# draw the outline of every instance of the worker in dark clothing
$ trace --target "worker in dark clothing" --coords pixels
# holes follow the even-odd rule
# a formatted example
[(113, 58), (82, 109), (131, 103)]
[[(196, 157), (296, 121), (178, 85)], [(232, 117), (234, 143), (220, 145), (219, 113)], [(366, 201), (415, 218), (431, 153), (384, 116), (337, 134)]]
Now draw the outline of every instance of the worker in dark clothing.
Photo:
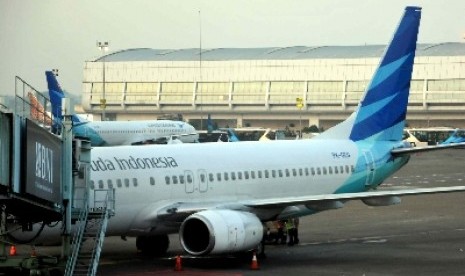
[(290, 246), (294, 246), (292, 245), (296, 244), (297, 239), (296, 236), (296, 230), (294, 220), (293, 218), (289, 219), (288, 219), (286, 223), (286, 227), (288, 234), (288, 245)]
[(279, 244), (285, 244), (286, 242), (287, 236), (287, 232), (285, 228), (285, 222), (281, 220), (277, 220), (279, 221), (275, 221), (275, 223), (277, 230), (277, 236), (275, 242), (275, 244), (281, 243)]
[(298, 232), (299, 224), (300, 222), (298, 217), (294, 218), (295, 233), (293, 234), (295, 234), (294, 243), (297, 244), (299, 243)]

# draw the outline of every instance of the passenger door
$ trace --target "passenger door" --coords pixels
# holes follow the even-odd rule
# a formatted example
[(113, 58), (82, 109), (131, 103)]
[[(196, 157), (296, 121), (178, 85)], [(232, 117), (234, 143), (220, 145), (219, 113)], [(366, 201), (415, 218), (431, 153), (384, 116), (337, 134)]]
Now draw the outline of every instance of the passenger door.
[(208, 191), (208, 180), (206, 171), (202, 169), (203, 170), (198, 170), (199, 182), (199, 192), (203, 193)]
[(374, 185), (373, 184), (375, 173), (375, 162), (372, 154), (371, 151), (364, 151), (364, 154), (366, 166), (366, 175), (367, 173), (365, 185), (367, 187)]
[(185, 192), (188, 193), (192, 193), (194, 192), (194, 188), (195, 182), (194, 177), (192, 171), (186, 171), (184, 172), (185, 178)]

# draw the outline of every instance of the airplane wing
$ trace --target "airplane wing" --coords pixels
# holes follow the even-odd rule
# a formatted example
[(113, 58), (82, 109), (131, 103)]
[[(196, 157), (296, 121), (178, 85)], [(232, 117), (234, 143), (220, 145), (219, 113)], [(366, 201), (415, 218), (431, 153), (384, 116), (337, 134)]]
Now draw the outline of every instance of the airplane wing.
[(399, 148), (391, 150), (391, 154), (395, 157), (400, 156), (407, 155), (420, 152), (425, 152), (429, 151), (446, 149), (451, 148), (460, 148), (465, 147), (465, 142), (460, 142), (462, 143), (441, 144), (432, 146), (420, 147)]
[(374, 191), (358, 193), (348, 193), (332, 194), (314, 195), (295, 197), (282, 197), (263, 199), (252, 199), (228, 203), (210, 202), (179, 202), (168, 205), (158, 210), (155, 215), (156, 219), (160, 219), (166, 222), (178, 223), (182, 223), (185, 218), (194, 213), (210, 209), (226, 209), (240, 211), (246, 211), (257, 214), (263, 214), (265, 209), (282, 209), (283, 213), (292, 216), (292, 212), (285, 212), (286, 207), (293, 207), (303, 205), (315, 211), (320, 211), (344, 207), (344, 203), (350, 200), (361, 200), (366, 204), (370, 206), (383, 206), (401, 203), (399, 197), (426, 194), (448, 193), (455, 192), (465, 192), (465, 186), (451, 186), (449, 187), (422, 188), (412, 189), (392, 190)]
[(361, 200), (378, 199), (383, 199), (402, 196), (408, 196), (424, 194), (449, 193), (452, 192), (465, 192), (465, 186), (452, 186), (448, 187), (422, 188), (412, 189), (392, 190), (364, 192), (358, 193), (346, 193), (334, 194), (314, 195), (297, 197), (287, 198), (265, 199), (250, 200), (249, 202), (244, 202), (244, 205), (253, 208), (261, 208), (284, 207), (296, 205), (318, 205), (318, 203), (325, 203), (333, 201)]

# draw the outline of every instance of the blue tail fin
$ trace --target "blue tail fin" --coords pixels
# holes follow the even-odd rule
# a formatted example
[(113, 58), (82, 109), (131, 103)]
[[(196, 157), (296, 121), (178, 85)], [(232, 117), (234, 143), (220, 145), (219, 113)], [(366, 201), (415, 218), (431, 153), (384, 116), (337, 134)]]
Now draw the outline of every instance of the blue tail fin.
[(48, 86), (49, 91), (55, 91), (63, 95), (64, 95), (64, 93), (59, 84), (56, 78), (54, 73), (51, 71), (47, 71), (45, 72)]
[(401, 140), (405, 122), (412, 71), (416, 48), (417, 37), (421, 13), (421, 8), (417, 7), (406, 7), (405, 12), (390, 43), (387, 48), (381, 61), (355, 113), (345, 121), (324, 133), (318, 138), (348, 138), (354, 141), (364, 140), (397, 141)]
[(51, 71), (45, 71), (48, 87), (50, 100), (52, 108), (52, 113), (55, 118), (60, 118), (62, 117), (61, 110), (62, 109), (61, 102), (63, 97), (64, 99), (64, 94), (56, 78), (54, 73)]
[[(55, 75), (52, 71), (45, 71), (49, 91), (49, 95), (51, 104), (51, 111), (55, 121), (55, 124), (61, 124), (62, 114), (61, 115), (62, 109), (62, 99), (65, 95), (58, 82)], [(72, 115), (72, 122), (80, 122), (82, 121), (77, 115)]]
[(233, 129), (229, 128), (227, 130), (229, 137), (230, 142), (239, 142), (240, 140), (237, 136)]

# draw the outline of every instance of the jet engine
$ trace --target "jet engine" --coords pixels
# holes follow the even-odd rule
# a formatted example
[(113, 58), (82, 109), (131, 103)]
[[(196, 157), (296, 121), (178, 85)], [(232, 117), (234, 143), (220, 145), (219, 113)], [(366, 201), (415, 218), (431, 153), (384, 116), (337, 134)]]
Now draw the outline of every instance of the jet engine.
[(259, 245), (263, 237), (263, 226), (260, 220), (252, 213), (228, 210), (206, 210), (191, 215), (185, 219), (180, 228), (180, 241), (183, 248), (187, 253), (197, 256), (209, 254), (219, 254), (232, 253), (250, 250)]

